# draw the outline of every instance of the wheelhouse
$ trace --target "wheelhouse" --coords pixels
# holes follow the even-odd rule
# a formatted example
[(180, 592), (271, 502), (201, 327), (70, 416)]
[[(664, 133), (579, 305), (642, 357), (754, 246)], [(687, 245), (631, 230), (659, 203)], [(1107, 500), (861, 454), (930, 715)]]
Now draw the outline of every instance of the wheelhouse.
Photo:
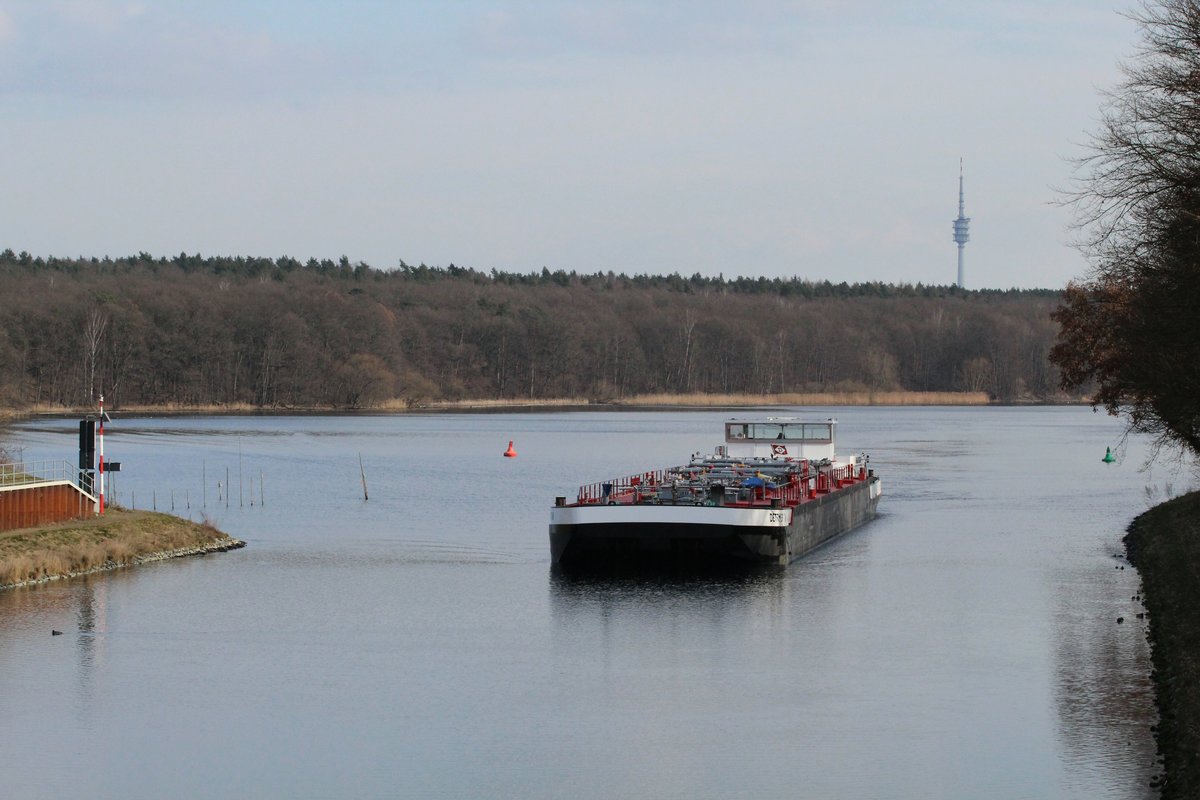
[(733, 419), (725, 422), (725, 454), (731, 457), (755, 458), (806, 459), (814, 461), (834, 458), (836, 420), (831, 418), (823, 421), (813, 421), (794, 418), (770, 417), (765, 419), (751, 420)]

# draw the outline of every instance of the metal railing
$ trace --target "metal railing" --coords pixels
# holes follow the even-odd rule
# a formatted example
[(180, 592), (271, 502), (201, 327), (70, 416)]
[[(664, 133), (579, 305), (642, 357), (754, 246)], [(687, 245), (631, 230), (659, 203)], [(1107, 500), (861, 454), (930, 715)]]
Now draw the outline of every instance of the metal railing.
[(0, 463), (0, 486), (16, 486), (44, 482), (65, 480), (77, 485), (80, 471), (71, 462), (64, 460), (45, 460), (10, 463)]
[[(699, 477), (703, 472), (689, 467), (654, 471), (580, 486), (576, 501), (578, 505), (606, 504), (611, 505), (663, 504), (668, 505), (721, 505), (731, 507), (759, 507), (777, 505), (795, 506), (867, 479), (866, 467), (848, 465), (840, 467), (821, 466), (811, 470), (808, 463), (803, 461), (797, 471), (779, 476), (778, 483), (762, 478), (752, 483), (746, 479), (756, 476), (756, 465), (744, 465), (745, 473), (736, 479)], [(720, 499), (713, 496), (712, 489), (719, 486)]]

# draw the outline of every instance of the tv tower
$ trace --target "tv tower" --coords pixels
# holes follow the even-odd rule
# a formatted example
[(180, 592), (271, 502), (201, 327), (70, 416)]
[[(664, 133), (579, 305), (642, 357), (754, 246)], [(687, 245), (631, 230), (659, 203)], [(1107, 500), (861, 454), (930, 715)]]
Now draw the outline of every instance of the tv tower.
[(953, 241), (958, 245), (958, 261), (957, 286), (964, 289), (964, 247), (969, 240), (969, 228), (970, 218), (964, 216), (964, 199), (962, 159), (960, 158), (959, 194), (958, 207), (958, 216), (953, 222)]

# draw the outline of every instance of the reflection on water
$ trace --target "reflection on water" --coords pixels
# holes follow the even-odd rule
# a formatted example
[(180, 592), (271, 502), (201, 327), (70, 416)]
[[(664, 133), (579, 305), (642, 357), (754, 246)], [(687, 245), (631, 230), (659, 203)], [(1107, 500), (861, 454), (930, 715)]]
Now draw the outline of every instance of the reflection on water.
[[(0, 593), (0, 771), (12, 796), (195, 797), (463, 796), (1143, 798), (1154, 764), (1148, 654), (1136, 601), (1137, 575), (1114, 559), (1125, 522), (1143, 506), (1140, 475), (1097, 460), (1120, 426), (1084, 409), (820, 409), (816, 416), (840, 416), (844, 449), (869, 452), (886, 488), (878, 519), (785, 569), (752, 567), (733, 572), (565, 574), (549, 565), (547, 525), (550, 502), (581, 483), (676, 462), (716, 443), (726, 412), (120, 419), (106, 431), (106, 450), (124, 463), (119, 493), (191, 499), (178, 513), (206, 516), (251, 545), (243, 550)], [(18, 427), (27, 459), (71, 457), (75, 432), (69, 420)], [(265, 494), (266, 505), (237, 504), (239, 472)], [(360, 455), (371, 487), (371, 501), (361, 498)], [(499, 457), (512, 438), (521, 457)]]
[[(1110, 563), (1100, 562), (1087, 571), (1062, 571), (1057, 580), (1058, 600), (1054, 622), (1055, 642), (1055, 697), (1066, 763), (1081, 790), (1094, 780), (1098, 770), (1110, 774), (1113, 784), (1131, 783), (1130, 797), (1135, 797), (1136, 779), (1157, 771), (1155, 742), (1145, 734), (1157, 721), (1154, 705), (1154, 691), (1147, 662), (1146, 623), (1135, 616), (1143, 607), (1126, 592), (1133, 583)], [(1142, 781), (1142, 798), (1159, 796)]]

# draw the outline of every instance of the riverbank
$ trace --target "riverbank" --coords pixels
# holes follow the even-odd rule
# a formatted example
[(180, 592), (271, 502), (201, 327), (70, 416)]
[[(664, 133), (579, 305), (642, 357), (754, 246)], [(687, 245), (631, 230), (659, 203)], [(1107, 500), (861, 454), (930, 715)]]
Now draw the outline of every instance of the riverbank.
[(1200, 590), (1200, 492), (1194, 492), (1158, 505), (1135, 519), (1125, 540), (1128, 557), (1142, 575), (1143, 601), (1149, 615), (1149, 632), (1160, 721), (1156, 733), (1159, 751), (1163, 758), (1165, 774), (1161, 782), (1162, 800), (1200, 797)]
[[(431, 400), (419, 403), (393, 399), (358, 408), (323, 406), (299, 407), (263, 407), (246, 404), (198, 404), (118, 405), (109, 407), (110, 413), (141, 416), (202, 415), (391, 413), (451, 411), (541, 409), (581, 409), (596, 410), (638, 408), (756, 408), (776, 406), (969, 406), (1008, 405), (991, 400), (985, 392), (850, 391), (829, 392), (754, 394), (674, 394), (666, 393), (615, 398), (484, 398), (449, 400)], [(0, 421), (14, 421), (39, 416), (76, 416), (96, 413), (94, 408), (40, 405), (16, 409), (0, 409)], [(1072, 405), (1090, 403), (1089, 398), (1060, 396), (1051, 398), (1021, 398), (1013, 402), (1018, 405)]]
[(103, 516), (33, 528), (0, 531), (0, 590), (183, 556), (225, 551), (242, 547), (245, 543), (229, 536), (207, 523), (199, 523), (162, 513), (109, 508)]

